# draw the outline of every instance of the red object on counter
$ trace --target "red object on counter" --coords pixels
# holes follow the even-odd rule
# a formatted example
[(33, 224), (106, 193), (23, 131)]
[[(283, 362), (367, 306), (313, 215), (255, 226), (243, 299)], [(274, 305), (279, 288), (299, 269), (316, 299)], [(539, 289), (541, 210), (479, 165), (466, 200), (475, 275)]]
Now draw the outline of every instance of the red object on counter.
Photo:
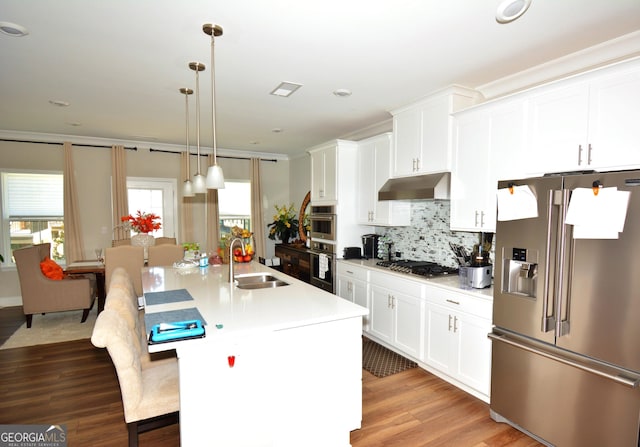
[(229, 367), (234, 367), (235, 363), (235, 356), (231, 355), (232, 356), (228, 356), (228, 361)]

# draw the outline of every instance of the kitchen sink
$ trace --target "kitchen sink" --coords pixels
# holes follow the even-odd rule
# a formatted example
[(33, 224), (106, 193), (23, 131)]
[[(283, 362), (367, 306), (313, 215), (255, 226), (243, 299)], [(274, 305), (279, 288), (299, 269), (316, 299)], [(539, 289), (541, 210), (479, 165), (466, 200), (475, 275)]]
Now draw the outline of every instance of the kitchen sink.
[(234, 277), (234, 284), (241, 289), (253, 289), (274, 288), (288, 285), (288, 283), (274, 276), (267, 273), (260, 273), (256, 274), (248, 274), (238, 275)]

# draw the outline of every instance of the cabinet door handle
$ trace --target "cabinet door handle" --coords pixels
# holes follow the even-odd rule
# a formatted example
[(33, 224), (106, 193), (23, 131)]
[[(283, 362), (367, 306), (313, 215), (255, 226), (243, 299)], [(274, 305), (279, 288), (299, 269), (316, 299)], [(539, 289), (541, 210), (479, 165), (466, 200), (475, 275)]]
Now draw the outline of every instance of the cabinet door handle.
[(446, 302), (448, 302), (452, 304), (459, 305), (460, 303), (460, 302), (449, 299), (446, 299)]
[(590, 143), (588, 146), (588, 155), (587, 164), (590, 165), (591, 165), (592, 161), (592, 156), (591, 158), (592, 152), (592, 147)]
[(452, 317), (449, 313), (448, 320), (448, 331), (451, 331), (452, 327)]
[(419, 171), (420, 169), (420, 158), (417, 158), (416, 161), (416, 171)]
[(391, 296), (392, 295), (388, 294), (388, 308), (392, 307), (391, 306)]
[(480, 227), (484, 227), (484, 213), (485, 215), (484, 211), (481, 211), (480, 214)]
[(454, 325), (453, 332), (456, 333), (458, 328), (457, 325), (457, 318), (458, 317), (454, 316)]
[(395, 309), (395, 296), (391, 296), (391, 308), (394, 309)]
[(477, 227), (478, 227), (478, 212), (476, 209), (475, 213), (474, 226)]
[(582, 153), (583, 149), (581, 143), (578, 148), (578, 165), (579, 167), (582, 163)]

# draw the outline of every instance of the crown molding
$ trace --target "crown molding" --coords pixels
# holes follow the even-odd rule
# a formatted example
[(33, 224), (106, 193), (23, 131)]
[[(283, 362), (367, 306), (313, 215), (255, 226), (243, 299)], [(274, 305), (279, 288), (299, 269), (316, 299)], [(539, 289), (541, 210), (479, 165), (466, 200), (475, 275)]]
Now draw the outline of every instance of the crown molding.
[(493, 81), (475, 88), (488, 100), (514, 93), (541, 84), (564, 78), (614, 63), (640, 56), (640, 31), (636, 31), (568, 55), (528, 69)]
[[(24, 140), (36, 143), (63, 143), (67, 141), (77, 145), (83, 144), (104, 146), (121, 145), (128, 147), (135, 147), (139, 149), (155, 149), (174, 152), (184, 152), (184, 145), (180, 145), (157, 142), (150, 142), (131, 140), (113, 139), (96, 137), (43, 133), (3, 130), (0, 129), (0, 139)], [(217, 155), (222, 156), (244, 158), (260, 158), (280, 160), (289, 160), (290, 157), (285, 154), (276, 153), (230, 150), (227, 149), (217, 148)], [(200, 150), (201, 154), (209, 154), (213, 153), (213, 148), (201, 147)], [(191, 146), (192, 154), (195, 148)]]

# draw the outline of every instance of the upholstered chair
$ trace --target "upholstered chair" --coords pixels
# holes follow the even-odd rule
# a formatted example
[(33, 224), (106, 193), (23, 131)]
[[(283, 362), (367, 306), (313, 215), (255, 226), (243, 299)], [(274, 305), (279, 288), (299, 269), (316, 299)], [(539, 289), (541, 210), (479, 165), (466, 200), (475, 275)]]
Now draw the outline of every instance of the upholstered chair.
[(141, 271), (144, 266), (144, 248), (140, 246), (125, 245), (121, 246), (105, 248), (105, 285), (107, 293), (109, 292), (110, 283), (113, 272), (117, 267), (122, 267), (128, 272), (134, 285), (134, 289), (138, 297), (143, 296)]
[(88, 278), (71, 278), (51, 279), (44, 275), (40, 262), (53, 263), (49, 260), (50, 248), (50, 242), (14, 250), (13, 255), (15, 260), (19, 278), (24, 312), (28, 328), (32, 327), (32, 320), (33, 314), (77, 310), (83, 310), (81, 322), (85, 322), (94, 303), (96, 292)]
[(136, 336), (138, 341), (134, 340), (134, 344), (140, 356), (142, 368), (146, 368), (150, 364), (158, 362), (174, 362), (177, 369), (177, 358), (173, 352), (167, 352), (150, 354), (147, 348), (148, 335), (145, 327), (144, 316), (144, 312), (138, 309), (138, 298), (135, 293), (132, 281), (128, 273), (121, 267), (115, 269), (112, 275), (110, 283), (110, 289), (106, 298), (105, 309), (111, 309), (118, 313), (126, 322)]
[(155, 245), (171, 244), (174, 245), (178, 242), (177, 241), (175, 237), (159, 237), (155, 238)]
[(179, 407), (179, 382), (177, 362), (162, 362), (150, 364), (143, 368), (137, 345), (138, 338), (125, 319), (113, 309), (106, 309), (99, 315), (93, 330), (91, 340), (94, 346), (107, 349), (115, 367), (121, 392), (125, 420), (127, 424), (130, 447), (138, 446), (138, 435), (151, 429), (177, 422)]
[(148, 247), (148, 261), (147, 265), (150, 267), (157, 266), (172, 266), (177, 261), (183, 259), (184, 255), (184, 250), (182, 246), (167, 244), (157, 245)]

